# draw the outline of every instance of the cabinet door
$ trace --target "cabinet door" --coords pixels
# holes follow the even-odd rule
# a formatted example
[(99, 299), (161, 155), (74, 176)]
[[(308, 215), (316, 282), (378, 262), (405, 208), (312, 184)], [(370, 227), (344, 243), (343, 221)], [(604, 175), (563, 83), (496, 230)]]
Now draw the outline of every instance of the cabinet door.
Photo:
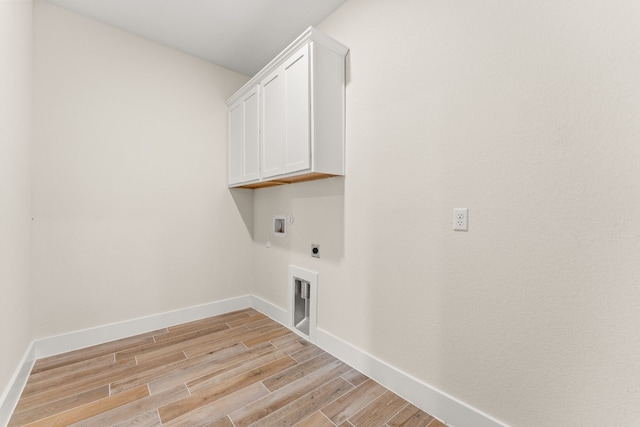
[(310, 104), (309, 45), (306, 45), (284, 63), (286, 121), (285, 132), (286, 146), (283, 172), (288, 173), (310, 168)]
[(242, 150), (243, 151), (242, 178), (244, 182), (260, 179), (260, 140), (259, 125), (260, 121), (259, 114), (259, 86), (257, 86), (244, 97), (243, 104), (244, 115), (243, 119), (244, 125), (244, 134)]
[(265, 78), (262, 82), (262, 177), (268, 177), (280, 174), (283, 167), (283, 163), (285, 148), (285, 140), (284, 136), (286, 115), (284, 109), (284, 90), (282, 70), (279, 68)]
[(243, 134), (243, 106), (241, 100), (229, 108), (228, 125), (228, 184), (230, 185), (242, 182), (242, 156)]
[(228, 181), (229, 185), (242, 183), (259, 179), (260, 175), (259, 162), (259, 108), (258, 85), (253, 90), (244, 95), (237, 103), (231, 106), (229, 110), (228, 163)]
[(310, 168), (310, 105), (309, 64), (309, 45), (305, 45), (297, 51), (281, 66), (262, 80), (262, 115), (263, 119), (262, 178), (299, 171)]

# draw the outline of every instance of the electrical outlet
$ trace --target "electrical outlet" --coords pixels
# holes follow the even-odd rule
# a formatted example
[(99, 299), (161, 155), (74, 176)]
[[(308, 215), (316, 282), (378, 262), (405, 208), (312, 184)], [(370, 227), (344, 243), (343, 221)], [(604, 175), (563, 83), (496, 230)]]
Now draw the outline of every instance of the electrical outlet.
[(320, 258), (319, 244), (312, 244), (311, 247), (311, 256), (316, 258)]
[(468, 231), (468, 208), (454, 208), (453, 213), (453, 230), (458, 231)]

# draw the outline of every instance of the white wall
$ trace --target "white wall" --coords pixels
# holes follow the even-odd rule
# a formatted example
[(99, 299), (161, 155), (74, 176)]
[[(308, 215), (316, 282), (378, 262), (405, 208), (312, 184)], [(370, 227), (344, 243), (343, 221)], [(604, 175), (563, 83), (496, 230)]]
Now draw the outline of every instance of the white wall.
[(47, 4), (38, 2), (34, 11), (35, 36), (33, 197), (34, 203), (33, 270), (33, 312), (35, 337), (43, 337), (248, 294), (252, 276), (247, 254), (251, 252), (250, 220), (246, 226), (241, 214), (251, 217), (251, 193), (232, 196), (226, 188), (226, 107), (223, 101), (246, 81), (247, 77)]
[(31, 340), (30, 282), (31, 207), (30, 184), (30, 138), (31, 116), (32, 36), (32, 1), (0, 1), (0, 8), (0, 287), (2, 293), (0, 299), (0, 341), (2, 345), (0, 352), (0, 403), (7, 386)]
[[(531, 2), (519, 1), (457, 2), (350, 0), (319, 27), (350, 48), (347, 94), (347, 177), (254, 191), (255, 295), (287, 308), (286, 272), (289, 262), (319, 272), (319, 326), (421, 380), (513, 426), (562, 426), (637, 425), (640, 418), (640, 222), (640, 91), (640, 5), (630, 0), (611, 3), (596, 1)], [(294, 214), (295, 220), (286, 239), (273, 238), (271, 249), (264, 244), (273, 214)], [(452, 208), (469, 207), (470, 232), (452, 232)], [(321, 260), (309, 257), (309, 244), (321, 244)]]

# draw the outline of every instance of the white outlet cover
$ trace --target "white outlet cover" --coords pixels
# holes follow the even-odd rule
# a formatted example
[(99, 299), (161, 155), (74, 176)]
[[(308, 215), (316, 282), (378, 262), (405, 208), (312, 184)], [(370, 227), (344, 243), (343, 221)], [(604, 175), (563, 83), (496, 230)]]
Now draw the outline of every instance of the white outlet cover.
[(454, 208), (453, 213), (453, 231), (468, 231), (468, 208)]

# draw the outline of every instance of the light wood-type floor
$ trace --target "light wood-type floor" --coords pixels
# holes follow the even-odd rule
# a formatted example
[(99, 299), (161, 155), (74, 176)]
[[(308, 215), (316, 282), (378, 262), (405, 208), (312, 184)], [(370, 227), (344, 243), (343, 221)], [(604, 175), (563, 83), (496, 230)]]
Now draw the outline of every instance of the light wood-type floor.
[(264, 426), (373, 427), (377, 426), (440, 427), (444, 425), (375, 382), (267, 317), (250, 308), (39, 360), (35, 364), (9, 426), (161, 426), (208, 426), (217, 427)]

